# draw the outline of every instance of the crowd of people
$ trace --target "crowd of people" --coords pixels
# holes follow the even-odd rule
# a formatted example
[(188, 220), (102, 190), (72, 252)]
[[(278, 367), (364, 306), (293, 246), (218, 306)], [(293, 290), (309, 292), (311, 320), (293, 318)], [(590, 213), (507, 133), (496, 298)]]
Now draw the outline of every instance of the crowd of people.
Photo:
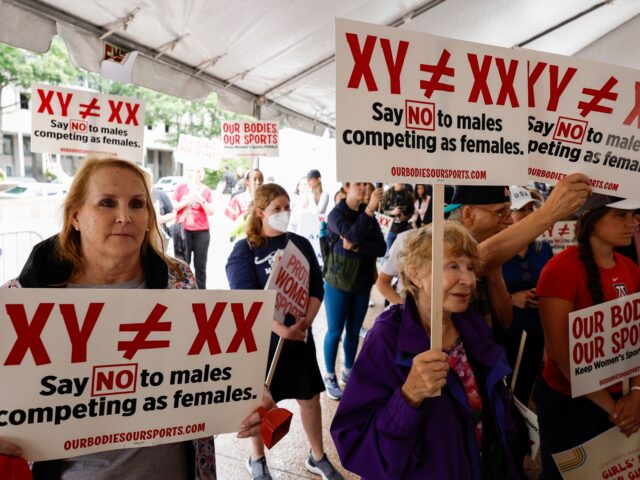
[[(366, 479), (524, 479), (523, 459), (528, 446), (526, 429), (513, 403), (513, 397), (537, 411), (540, 429), (542, 480), (562, 478), (550, 455), (576, 446), (615, 426), (628, 436), (640, 429), (640, 377), (632, 377), (630, 393), (625, 394), (619, 385), (576, 398), (571, 397), (568, 318), (571, 312), (640, 291), (638, 220), (640, 203), (593, 193), (586, 175), (570, 174), (548, 193), (521, 186), (459, 186), (447, 193), (444, 230), (434, 232), (430, 186), (395, 183), (388, 188), (364, 182), (346, 182), (335, 195), (332, 209), (316, 168), (301, 178), (293, 195), (254, 168), (236, 186), (229, 171), (223, 176), (224, 190), (232, 195), (224, 213), (234, 224), (234, 247), (225, 264), (230, 289), (264, 289), (278, 251), (293, 243), (310, 263), (307, 310), (284, 321), (273, 320), (268, 363), (278, 361), (263, 403), (267, 408), (284, 399), (296, 399), (310, 448), (304, 466), (325, 480), (343, 478), (328, 458), (323, 440), (321, 392), (340, 403), (329, 430), (344, 468)], [(211, 236), (208, 218), (214, 214), (213, 193), (203, 182), (203, 169), (191, 168), (171, 199), (151, 189), (149, 175), (132, 163), (117, 159), (86, 160), (65, 198), (62, 232), (35, 246), (19, 277), (5, 287), (207, 289), (206, 264)], [(192, 478), (216, 478), (214, 438), (137, 449), (116, 450), (33, 465), (34, 479), (108, 478), (125, 469), (129, 478)], [(242, 422), (239, 437), (252, 437), (252, 452), (245, 465), (252, 479), (272, 479), (259, 432), (259, 417), (256, 412)], [(576, 218), (576, 244), (554, 256), (550, 245), (538, 238), (557, 222)], [(322, 229), (322, 268), (312, 242), (295, 232), (302, 216), (308, 213), (326, 216)], [(442, 281), (442, 349), (431, 349), (432, 282)], [(390, 305), (375, 320), (360, 349), (360, 334), (374, 284)], [(324, 302), (328, 330), (323, 340), (324, 372), (317, 363), (313, 324)], [(444, 263), (434, 266), (430, 252), (436, 235), (444, 239)], [(515, 367), (523, 332), (527, 338), (513, 392), (507, 385)], [(20, 446), (0, 439), (0, 454), (20, 456)], [(377, 219), (381, 214), (394, 218), (386, 238)], [(166, 243), (170, 236), (176, 258), (167, 254)], [(343, 349), (343, 365), (337, 365), (340, 341)]]

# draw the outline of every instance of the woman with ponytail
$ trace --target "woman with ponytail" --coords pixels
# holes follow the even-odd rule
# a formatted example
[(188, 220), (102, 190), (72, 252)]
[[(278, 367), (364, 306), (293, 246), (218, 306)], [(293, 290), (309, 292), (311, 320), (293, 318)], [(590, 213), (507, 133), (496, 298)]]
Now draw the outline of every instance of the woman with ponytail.
[[(325, 389), (317, 361), (314, 339), (310, 328), (324, 297), (322, 274), (315, 253), (308, 239), (291, 232), (287, 232), (290, 216), (290, 199), (284, 188), (274, 183), (262, 185), (255, 190), (254, 201), (249, 211), (246, 228), (246, 238), (238, 241), (227, 261), (226, 272), (231, 289), (263, 289), (269, 277), (277, 251), (286, 247), (288, 241), (292, 241), (305, 257), (310, 264), (308, 305), (304, 314), (296, 318), (288, 314), (284, 325), (273, 319), (269, 359), (270, 364), (280, 337), (285, 339), (271, 385), (271, 393), (275, 402), (285, 399), (296, 398), (300, 408), (300, 417), (311, 446), (310, 455), (306, 458), (305, 465), (308, 470), (330, 480), (342, 480), (342, 476), (328, 460), (323, 448), (321, 410), (319, 395)], [(253, 437), (253, 452), (246, 465), (252, 479), (271, 480), (264, 453), (264, 445), (261, 438)]]
[(572, 312), (640, 291), (640, 268), (629, 259), (613, 251), (617, 247), (629, 245), (633, 238), (637, 225), (634, 211), (640, 207), (640, 202), (619, 199), (594, 193), (579, 210), (576, 231), (578, 245), (567, 249), (549, 261), (542, 272), (536, 291), (545, 338), (546, 358), (542, 376), (535, 389), (534, 400), (537, 405), (541, 444), (542, 468), (541, 479), (562, 479), (551, 455), (578, 446), (616, 425), (627, 437), (640, 429), (640, 377), (631, 378), (632, 391), (629, 395), (623, 397), (620, 383), (572, 400), (571, 393), (569, 350), (569, 327), (568, 316)]

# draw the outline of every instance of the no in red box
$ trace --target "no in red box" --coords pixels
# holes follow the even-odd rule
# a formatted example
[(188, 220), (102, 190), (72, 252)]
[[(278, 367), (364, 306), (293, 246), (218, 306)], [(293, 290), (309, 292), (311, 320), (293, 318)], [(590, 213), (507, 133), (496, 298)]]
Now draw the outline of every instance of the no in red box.
[[(138, 364), (133, 363), (131, 364), (97, 365), (93, 367), (92, 380), (92, 397), (97, 396), (116, 395), (136, 392)], [(97, 384), (99, 379), (100, 385)], [(109, 390), (105, 391), (108, 386)]]
[(554, 131), (553, 140), (562, 141), (577, 144), (582, 144), (588, 125), (588, 121), (572, 118), (559, 116), (556, 127)]
[(405, 100), (405, 128), (417, 130), (426, 130), (431, 131), (435, 130), (435, 104), (431, 102), (426, 102), (410, 100)]

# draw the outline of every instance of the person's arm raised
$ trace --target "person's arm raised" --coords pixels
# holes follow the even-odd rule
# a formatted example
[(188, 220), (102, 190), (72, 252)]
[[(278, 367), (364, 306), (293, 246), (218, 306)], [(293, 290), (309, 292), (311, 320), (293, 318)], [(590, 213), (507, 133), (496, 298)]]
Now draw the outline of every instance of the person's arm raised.
[(588, 177), (578, 172), (567, 177), (558, 183), (544, 204), (537, 210), (519, 222), (512, 225), (503, 231), (482, 242), (479, 246), (481, 255), (485, 262), (484, 267), (485, 272), (496, 266), (501, 265), (510, 259), (518, 252), (528, 245), (556, 222), (574, 214), (590, 194), (591, 190)]

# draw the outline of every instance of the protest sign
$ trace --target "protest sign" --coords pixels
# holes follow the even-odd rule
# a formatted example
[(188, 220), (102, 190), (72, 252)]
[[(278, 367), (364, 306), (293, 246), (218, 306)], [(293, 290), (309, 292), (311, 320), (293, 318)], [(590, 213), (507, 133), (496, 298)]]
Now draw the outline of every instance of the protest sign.
[(321, 222), (325, 221), (325, 215), (311, 212), (301, 212), (298, 219), (298, 224), (295, 232), (306, 238), (311, 244), (313, 248), (320, 266), (323, 264), (320, 248), (320, 241), (319, 241)]
[(527, 61), (518, 58), (519, 52), (508, 49), (449, 39), (412, 31), (340, 19), (336, 19), (336, 108), (337, 171), (339, 180), (345, 181), (366, 178), (389, 182), (503, 185), (526, 183), (527, 113)]
[(527, 428), (529, 439), (530, 455), (533, 460), (536, 456), (540, 445), (539, 427), (538, 426), (537, 415), (528, 408), (514, 396), (513, 399), (518, 410), (522, 416)]
[(640, 198), (637, 187), (640, 176), (640, 75), (638, 70), (541, 52), (521, 50), (529, 64), (528, 86), (529, 90), (528, 142), (529, 162), (528, 172), (530, 177), (549, 183), (556, 183), (569, 173), (580, 172), (590, 176), (594, 191), (634, 199)]
[(570, 246), (577, 245), (577, 241), (575, 233), (576, 222), (574, 219), (569, 221), (558, 221), (543, 233), (539, 238), (539, 240), (548, 242), (552, 249), (554, 256)]
[[(602, 389), (640, 373), (640, 292), (570, 313), (569, 318), (570, 369), (572, 397), (578, 397)], [(614, 285), (621, 295), (627, 295), (624, 284)]]
[(93, 155), (117, 157), (136, 162), (143, 162), (143, 153), (145, 104), (143, 100), (93, 92), (34, 83), (32, 87), (32, 120), (31, 149), (35, 152), (68, 155)]
[(627, 438), (618, 428), (614, 427), (583, 444), (572, 449), (552, 455), (555, 462), (564, 480), (634, 480), (640, 479), (640, 432), (636, 432)]
[(385, 238), (387, 237), (391, 227), (393, 223), (394, 218), (390, 216), (377, 212), (375, 212), (375, 217), (380, 227), (382, 233)]
[(220, 167), (221, 156), (222, 152), (222, 146), (219, 139), (208, 139), (185, 134), (180, 134), (177, 148), (174, 155), (176, 161), (189, 165), (216, 170)]
[(259, 121), (223, 121), (221, 134), (223, 145), (223, 152), (225, 156), (278, 156), (279, 148), (279, 130), (277, 122)]
[(275, 306), (274, 318), (281, 323), (285, 323), (286, 314), (290, 314), (297, 318), (304, 314), (308, 303), (310, 266), (308, 261), (293, 242), (289, 240), (281, 255), (277, 255), (278, 261), (273, 264), (272, 270), (264, 289), (277, 290)]
[(1, 289), (0, 294), (0, 362), (0, 438), (17, 443), (30, 461), (70, 457), (105, 450), (146, 446), (188, 440), (237, 430), (241, 421), (258, 406), (262, 395), (275, 297), (274, 292), (256, 291), (55, 289)]

